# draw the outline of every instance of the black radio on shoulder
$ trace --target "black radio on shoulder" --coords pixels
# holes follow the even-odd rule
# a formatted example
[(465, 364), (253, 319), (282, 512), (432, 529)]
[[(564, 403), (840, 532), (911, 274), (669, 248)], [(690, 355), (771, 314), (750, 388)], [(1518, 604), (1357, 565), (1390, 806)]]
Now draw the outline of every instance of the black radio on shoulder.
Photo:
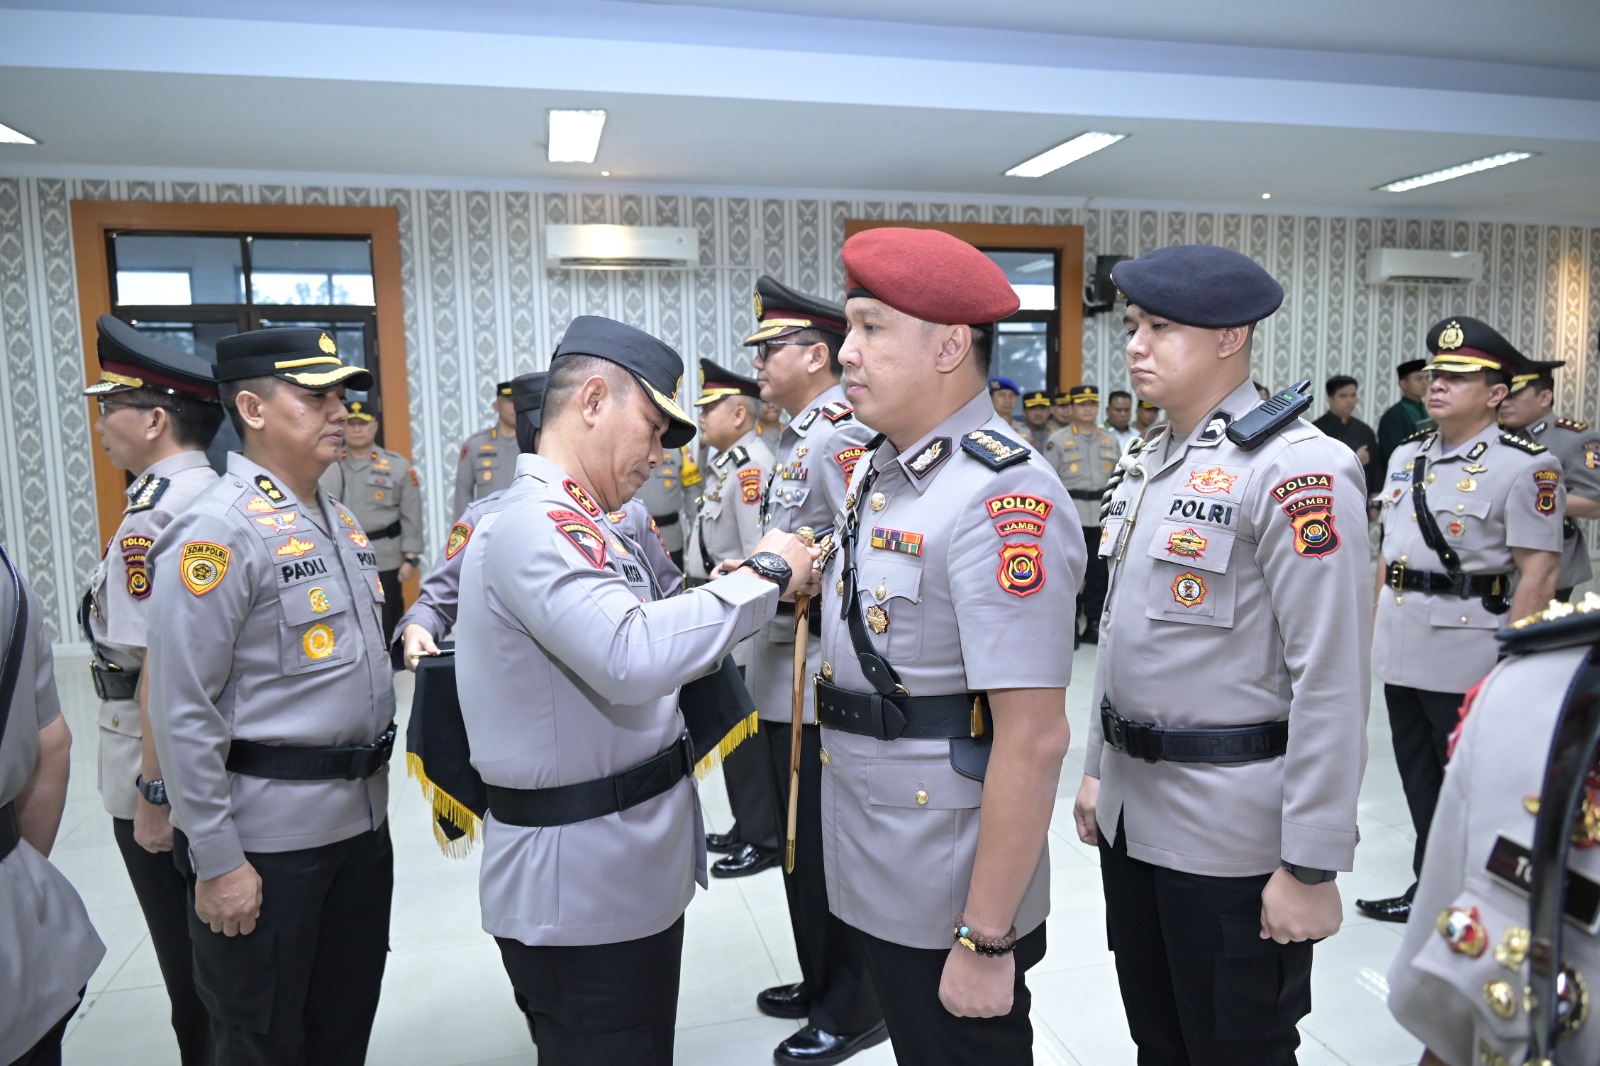
[(1275, 394), (1231, 423), (1226, 430), (1227, 438), (1243, 450), (1250, 452), (1301, 415), (1311, 405), (1311, 381), (1307, 379)]

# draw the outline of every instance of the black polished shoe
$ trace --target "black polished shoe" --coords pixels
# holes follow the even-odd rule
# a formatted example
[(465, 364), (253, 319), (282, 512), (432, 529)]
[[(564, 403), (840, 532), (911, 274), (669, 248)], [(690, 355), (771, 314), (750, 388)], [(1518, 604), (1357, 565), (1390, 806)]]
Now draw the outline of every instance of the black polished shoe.
[(1356, 900), (1356, 906), (1359, 912), (1373, 920), (1401, 923), (1408, 921), (1411, 912), (1416, 885), (1412, 885), (1402, 896), (1373, 900)]
[(707, 833), (706, 838), (707, 851), (724, 854), (739, 850), (745, 843), (733, 833), (728, 833)]
[(803, 1028), (779, 1044), (773, 1055), (774, 1062), (782, 1066), (826, 1066), (844, 1061), (860, 1051), (883, 1042), (888, 1038), (886, 1024), (880, 1023), (873, 1028), (853, 1036), (833, 1034), (809, 1025)]
[(745, 842), (739, 849), (725, 856), (713, 864), (710, 871), (712, 876), (720, 878), (733, 878), (751, 875), (759, 872), (776, 864), (778, 860), (778, 851), (760, 848)]
[(802, 983), (796, 983), (769, 988), (758, 993), (756, 1001), (758, 1010), (769, 1016), (788, 1019), (801, 1019), (809, 1017), (810, 1001)]

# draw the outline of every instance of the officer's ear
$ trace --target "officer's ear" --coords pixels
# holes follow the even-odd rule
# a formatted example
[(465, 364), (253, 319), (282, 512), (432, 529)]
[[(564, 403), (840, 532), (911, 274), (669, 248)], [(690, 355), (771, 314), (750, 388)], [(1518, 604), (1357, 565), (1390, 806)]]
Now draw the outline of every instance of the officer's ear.
[(609, 384), (604, 376), (596, 374), (585, 380), (579, 388), (575, 397), (580, 414), (586, 426), (592, 428), (598, 423), (600, 410), (611, 396)]
[(1218, 358), (1230, 358), (1243, 352), (1248, 354), (1252, 330), (1251, 326), (1236, 326), (1218, 330)]
[(942, 332), (947, 330), (939, 344), (935, 357), (935, 370), (947, 374), (959, 368), (973, 351), (973, 339), (972, 328), (967, 325), (953, 325), (951, 326), (933, 326), (935, 330)]
[(157, 406), (146, 411), (148, 421), (145, 430), (145, 440), (154, 441), (160, 438), (172, 425), (171, 411), (167, 408)]
[(242, 423), (251, 430), (259, 431), (264, 428), (266, 420), (264, 413), (265, 399), (260, 394), (246, 390), (238, 393), (235, 399), (235, 406)]

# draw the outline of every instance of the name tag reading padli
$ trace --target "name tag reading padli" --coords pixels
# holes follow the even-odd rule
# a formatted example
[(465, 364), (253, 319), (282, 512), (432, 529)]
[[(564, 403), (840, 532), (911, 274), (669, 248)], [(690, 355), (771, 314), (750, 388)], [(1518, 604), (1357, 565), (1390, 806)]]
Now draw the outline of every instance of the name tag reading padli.
[[(1532, 875), (1531, 850), (1500, 834), (1484, 868), (1494, 879), (1523, 895), (1527, 895), (1531, 889)], [(1568, 869), (1564, 913), (1567, 919), (1590, 934), (1600, 931), (1600, 884), (1582, 873)]]

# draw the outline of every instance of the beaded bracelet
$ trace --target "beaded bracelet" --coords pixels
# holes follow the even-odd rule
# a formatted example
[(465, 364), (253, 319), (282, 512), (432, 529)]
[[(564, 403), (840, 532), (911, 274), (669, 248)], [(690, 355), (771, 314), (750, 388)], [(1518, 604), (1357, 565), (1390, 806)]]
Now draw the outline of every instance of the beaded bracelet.
[(986, 938), (976, 935), (965, 922), (963, 914), (958, 914), (954, 930), (955, 939), (957, 943), (975, 953), (990, 957), (998, 957), (1011, 953), (1014, 949), (1016, 942), (1016, 929), (1014, 924), (1002, 938)]

